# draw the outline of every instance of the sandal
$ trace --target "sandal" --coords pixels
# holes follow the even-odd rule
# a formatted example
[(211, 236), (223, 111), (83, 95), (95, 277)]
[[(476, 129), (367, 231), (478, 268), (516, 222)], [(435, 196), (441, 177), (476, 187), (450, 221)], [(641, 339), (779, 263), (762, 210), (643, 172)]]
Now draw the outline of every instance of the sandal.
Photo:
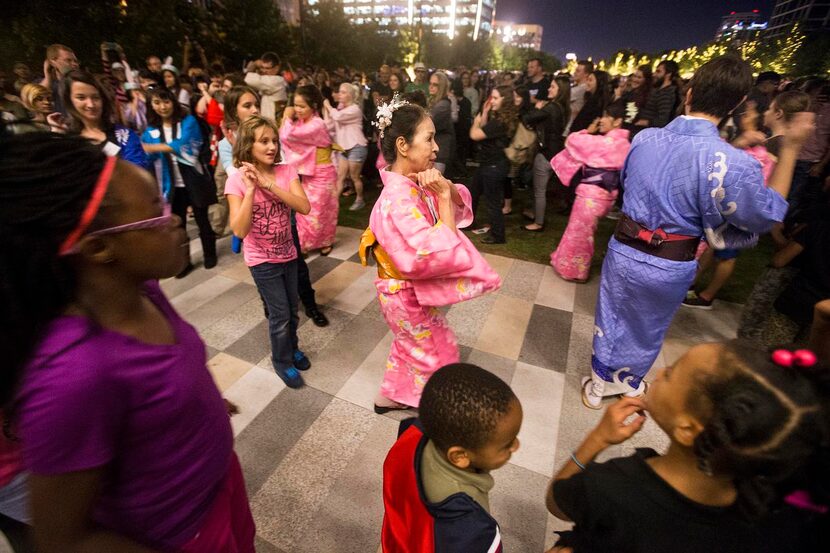
[(355, 191), (352, 189), (345, 189), (342, 193), (341, 195), (344, 197), (348, 197), (351, 196), (355, 194)]
[(530, 228), (529, 229), (530, 225), (525, 225), (522, 227), (525, 231), (532, 232), (543, 232), (544, 230), (544, 225), (539, 225), (538, 228)]
[(332, 246), (328, 246), (328, 247), (321, 248), (319, 252), (321, 256), (327, 256), (332, 252), (333, 248)]

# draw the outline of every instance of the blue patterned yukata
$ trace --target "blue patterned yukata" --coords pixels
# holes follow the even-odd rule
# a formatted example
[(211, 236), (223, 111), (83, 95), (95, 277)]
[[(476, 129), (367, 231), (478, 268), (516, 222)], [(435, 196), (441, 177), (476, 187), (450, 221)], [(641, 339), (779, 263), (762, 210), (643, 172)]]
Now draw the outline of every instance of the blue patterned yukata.
[[(666, 233), (705, 238), (713, 249), (746, 248), (756, 244), (759, 233), (767, 232), (775, 222), (783, 221), (788, 205), (780, 194), (765, 187), (761, 164), (746, 153), (733, 147), (720, 138), (716, 126), (705, 119), (681, 116), (665, 127), (645, 129), (635, 137), (621, 174), (624, 197), (623, 213), (652, 231), (661, 227)], [(592, 362), (593, 376), (605, 382), (603, 395), (611, 395), (636, 390), (658, 355), (667, 329), (695, 276), (697, 261), (670, 261), (635, 249), (612, 238), (603, 265), (595, 321)]]

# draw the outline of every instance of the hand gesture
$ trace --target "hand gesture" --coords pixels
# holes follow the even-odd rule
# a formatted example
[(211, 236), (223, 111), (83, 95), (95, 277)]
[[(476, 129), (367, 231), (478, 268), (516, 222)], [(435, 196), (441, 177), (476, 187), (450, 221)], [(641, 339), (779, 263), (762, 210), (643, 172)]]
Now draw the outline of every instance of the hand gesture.
[(297, 118), (296, 117), (295, 110), (293, 106), (288, 106), (284, 109), (283, 116), (284, 118), (293, 120)]
[(198, 90), (203, 94), (203, 95), (208, 94), (209, 87), (208, 87), (207, 83), (201, 82), (200, 80), (197, 85)]
[(587, 130), (589, 134), (595, 134), (597, 133), (599, 128), (600, 118), (596, 118), (589, 126)]
[(259, 184), (259, 174), (255, 167), (250, 163), (246, 162), (242, 162), (241, 167), (239, 167), (240, 174), (248, 192), (253, 191)]
[(448, 200), (451, 196), (451, 191), (452, 183), (448, 180), (436, 169), (433, 168), (408, 176), (413, 180), (417, 182), (421, 188), (435, 194), (440, 198)]
[(542, 109), (548, 102), (544, 100), (537, 100), (535, 104), (535, 107), (538, 109)]
[[(624, 397), (607, 408), (596, 428), (592, 431), (592, 435), (605, 445), (615, 445), (625, 441), (641, 430), (646, 418), (644, 414), (645, 404), (640, 398), (630, 398)], [(626, 423), (627, 419), (636, 412), (637, 416), (630, 422)]]
[(46, 116), (47, 123), (49, 124), (53, 132), (63, 133), (67, 132), (68, 128), (65, 122), (64, 116), (58, 112), (54, 112)]
[(747, 148), (762, 144), (766, 141), (766, 135), (762, 131), (756, 130), (746, 130), (741, 134), (740, 139), (740, 143), (743, 147)]
[(788, 125), (784, 134), (786, 142), (794, 146), (801, 147), (804, 143), (815, 131), (815, 114), (811, 112), (800, 112), (795, 114)]

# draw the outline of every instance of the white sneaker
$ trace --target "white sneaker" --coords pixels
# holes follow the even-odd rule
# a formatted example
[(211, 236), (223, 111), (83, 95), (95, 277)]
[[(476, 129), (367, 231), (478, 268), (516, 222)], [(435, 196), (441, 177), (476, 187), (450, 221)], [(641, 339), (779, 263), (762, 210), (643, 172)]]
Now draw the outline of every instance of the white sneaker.
[(581, 380), (582, 388), (582, 401), (585, 406), (591, 409), (596, 410), (601, 409), (604, 389), (604, 382), (600, 379), (594, 379), (591, 377), (585, 377)]
[(349, 211), (356, 211), (365, 207), (365, 201), (362, 199), (356, 199), (353, 204), (349, 207)]

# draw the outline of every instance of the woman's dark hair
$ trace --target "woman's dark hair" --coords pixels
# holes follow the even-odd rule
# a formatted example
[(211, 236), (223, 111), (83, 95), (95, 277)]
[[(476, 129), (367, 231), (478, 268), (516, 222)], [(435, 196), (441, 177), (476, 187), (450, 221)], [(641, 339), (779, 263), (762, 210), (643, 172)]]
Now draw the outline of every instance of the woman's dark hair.
[(586, 103), (590, 103), (596, 106), (598, 112), (602, 113), (610, 101), (611, 96), (610, 83), (610, 76), (606, 71), (600, 70), (595, 70), (592, 74), (595, 78), (597, 83), (595, 92), (591, 93), (586, 93)]
[[(530, 101), (530, 96), (528, 87), (524, 85), (520, 85), (514, 89), (514, 93), (518, 95), (522, 99), (522, 103), (518, 108), (519, 114), (520, 116), (529, 110), (533, 108)], [(511, 102), (513, 99), (511, 96)]]
[[(827, 367), (788, 368), (772, 363), (769, 352), (749, 340), (734, 340), (726, 344), (720, 355), (716, 370), (697, 377), (686, 398), (687, 408), (704, 422), (704, 428), (695, 440), (693, 448), (702, 472), (732, 476), (738, 493), (737, 505), (748, 518), (755, 519), (765, 514), (780, 492), (782, 484), (791, 480), (796, 473), (810, 472), (810, 489), (826, 493), (829, 482), (830, 414), (828, 410), (830, 383)], [(826, 500), (826, 496), (813, 499)]]
[(141, 79), (146, 79), (155, 81), (158, 84), (160, 84), (160, 78), (162, 81), (160, 74), (149, 70), (150, 69), (140, 69), (137, 76)]
[(241, 86), (245, 85), (244, 77), (240, 73), (237, 72), (225, 73), (222, 78), (223, 81), (227, 80), (231, 82), (234, 87)]
[[(0, 250), (0, 322), (0, 354), (4, 360), (4, 370), (0, 372), (0, 405), (7, 405), (14, 396), (23, 369), (49, 322), (56, 318), (74, 298), (77, 278), (69, 257), (58, 256), (58, 249), (63, 240), (73, 231), (90, 199), (95, 182), (104, 165), (106, 157), (101, 148), (78, 136), (43, 133), (28, 133), (16, 136), (0, 137), (0, 234), (3, 238), (3, 246)], [(105, 225), (103, 208), (88, 230), (94, 230)]]
[(460, 77), (451, 81), (451, 89), (454, 95), (458, 98), (462, 97), (464, 88)]
[(410, 104), (402, 106), (395, 110), (392, 116), (391, 122), (384, 130), (384, 134), (381, 143), (381, 149), (385, 159), (388, 164), (394, 163), (397, 157), (396, 140), (401, 136), (408, 143), (412, 142), (418, 126), (423, 120), (429, 116), (425, 109), (419, 105)]
[(229, 90), (224, 99), (224, 113), (223, 118), (226, 126), (240, 123), (237, 113), (237, 107), (242, 97), (246, 94), (252, 94), (259, 105), (260, 101), (260, 97), (256, 90), (248, 86), (235, 86)]
[(162, 124), (162, 118), (152, 107), (152, 101), (156, 98), (163, 101), (168, 101), (172, 102), (172, 112), (171, 117), (174, 124), (180, 122), (186, 115), (178, 101), (177, 95), (173, 91), (163, 88), (159, 88), (151, 91), (147, 101), (147, 118), (148, 126), (157, 128), (161, 128)]
[(620, 100), (616, 100), (605, 107), (604, 113), (613, 118), (614, 119), (624, 119), (626, 114), (626, 106), (624, 101)]
[(503, 98), (501, 106), (497, 111), (491, 111), (490, 116), (500, 121), (506, 127), (508, 136), (512, 138), (517, 128), (519, 121), (519, 109), (515, 104), (513, 98), (513, 87), (509, 85), (501, 85), (495, 88)]
[(558, 85), (558, 92), (556, 97), (549, 99), (551, 102), (557, 104), (561, 108), (563, 115), (563, 120), (566, 122), (570, 120), (571, 111), (570, 104), (571, 87), (570, 82), (570, 77), (566, 75), (555, 76), (555, 80)]
[(690, 83), (691, 93), (691, 99), (690, 108), (692, 112), (703, 113), (721, 118), (728, 116), (741, 102), (749, 92), (752, 86), (752, 70), (748, 63), (736, 56), (727, 55), (712, 60), (706, 63), (697, 70)]
[(636, 69), (643, 74), (643, 82), (639, 87), (633, 90), (634, 100), (638, 108), (644, 107), (651, 92), (653, 81), (653, 73), (650, 65), (646, 64), (643, 64)]
[(428, 105), (427, 95), (421, 90), (417, 89), (410, 92), (406, 92), (400, 96), (403, 100), (426, 109)]
[(303, 96), (303, 98), (312, 110), (318, 114), (321, 113), (324, 99), (320, 90), (314, 85), (306, 85), (296, 88), (295, 95)]
[(109, 135), (115, 123), (113, 108), (114, 102), (109, 93), (98, 81), (93, 75), (87, 72), (79, 70), (72, 70), (66, 74), (62, 82), (61, 92), (61, 98), (68, 116), (68, 123), (70, 132), (79, 133), (84, 129), (83, 119), (75, 108), (72, 102), (72, 85), (76, 83), (86, 84), (95, 88), (101, 97), (102, 103), (101, 120), (102, 130)]

